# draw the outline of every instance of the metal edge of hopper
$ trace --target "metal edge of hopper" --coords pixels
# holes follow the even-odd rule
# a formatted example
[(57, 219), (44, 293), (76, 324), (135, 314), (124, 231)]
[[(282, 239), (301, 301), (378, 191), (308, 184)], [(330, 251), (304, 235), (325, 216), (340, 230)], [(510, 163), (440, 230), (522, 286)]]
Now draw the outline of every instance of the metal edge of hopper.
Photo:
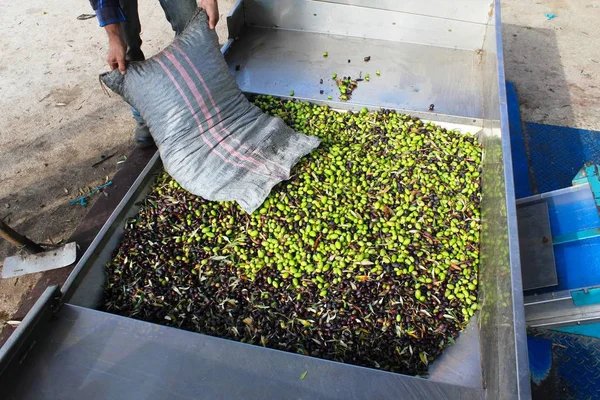
[(24, 367), (24, 362), (29, 352), (33, 350), (39, 339), (46, 330), (48, 324), (51, 318), (59, 307), (61, 294), (57, 285), (46, 288), (46, 289), (27, 314), (16, 329), (0, 349), (0, 387), (6, 389)]
[[(506, 83), (502, 38), (501, 4), (499, 0), (494, 0), (492, 10), (495, 20), (495, 29), (498, 69), (498, 82), (501, 111), (500, 120), (502, 136), (502, 148), (504, 169), (505, 191), (505, 197), (507, 213), (510, 271), (513, 330), (515, 350), (515, 363), (516, 386), (518, 398), (531, 398), (530, 378), (526, 331), (524, 300), (522, 284), (516, 206), (516, 198), (514, 185), (507, 105)], [(510, 385), (511, 381), (506, 383)]]
[(161, 164), (159, 153), (157, 151), (140, 174), (123, 198), (111, 214), (86, 251), (76, 265), (61, 288), (64, 302), (68, 302), (78, 284), (84, 277), (86, 272), (91, 265), (90, 261), (95, 255), (109, 233), (114, 229), (114, 225), (120, 215), (124, 212), (135, 202), (138, 193), (147, 181), (152, 178), (152, 171), (156, 171), (157, 165)]

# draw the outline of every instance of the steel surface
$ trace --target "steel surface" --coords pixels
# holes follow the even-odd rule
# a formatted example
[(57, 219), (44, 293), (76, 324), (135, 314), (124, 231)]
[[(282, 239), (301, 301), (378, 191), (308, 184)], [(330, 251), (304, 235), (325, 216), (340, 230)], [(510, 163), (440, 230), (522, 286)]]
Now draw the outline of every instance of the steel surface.
[(482, 398), (483, 390), (446, 384), (293, 354), (180, 330), (66, 304), (55, 317), (47, 338), (39, 344), (34, 356), (27, 358), (27, 369), (11, 392), (5, 394), (5, 399), (172, 399), (222, 398), (227, 399), (251, 398), (256, 399), (352, 399), (369, 398), (392, 399), (471, 399)]
[(543, 193), (571, 186), (571, 181), (585, 163), (592, 161), (596, 162), (600, 160), (600, 131), (587, 130), (569, 127), (525, 122), (524, 127), (524, 134), (526, 139), (534, 193)]
[[(340, 94), (332, 75), (357, 77), (371, 74), (370, 82), (360, 82), (348, 103), (360, 107), (405, 109), (409, 111), (427, 111), (430, 105), (434, 103), (435, 113), (482, 119), (481, 82), (482, 65), (478, 64), (479, 56), (471, 51), (463, 51), (404, 43), (293, 31), (257, 28), (247, 28), (231, 48), (227, 60), (240, 88), (246, 93), (269, 94), (286, 98), (293, 89), (295, 98), (326, 101), (330, 94), (336, 101)], [(371, 56), (371, 62), (363, 62), (366, 56)], [(323, 51), (328, 51), (328, 57), (323, 57)], [(381, 76), (376, 76), (376, 70), (381, 70)]]
[(530, 398), (530, 387), (519, 249), (514, 186), (509, 131), (501, 30), (500, 2), (496, 2), (492, 19), (488, 25), (483, 47), (482, 63), (485, 67), (483, 98), (486, 122), (483, 131), (483, 145), (484, 149), (483, 166), (482, 232), (480, 253), (481, 261), (479, 281), (481, 313), (479, 321), (484, 381), (486, 385), (486, 397), (495, 399), (518, 398)]
[[(600, 322), (600, 304), (580, 305), (576, 305), (572, 297), (573, 290), (565, 290), (567, 291), (552, 292), (539, 295), (533, 295), (525, 297), (525, 308), (527, 327), (541, 327), (552, 328), (585, 323), (593, 323)], [(595, 289), (593, 287), (584, 289)]]
[(600, 370), (598, 362), (600, 358), (600, 340), (596, 337), (588, 337), (578, 334), (572, 334), (546, 329), (528, 329), (528, 337), (532, 344), (530, 353), (532, 360), (532, 379), (535, 383), (533, 393), (535, 399), (592, 399), (597, 398), (600, 391)]
[[(452, 10), (452, 14), (448, 13), (442, 18), (415, 13), (396, 12), (375, 8), (306, 0), (244, 0), (245, 21), (248, 25), (288, 30), (319, 33), (342, 36), (429, 45), (474, 51), (481, 48), (486, 27), (484, 23), (465, 22), (452, 17), (460, 14), (457, 9)], [(403, 1), (402, 3), (411, 4), (413, 8), (425, 8), (422, 1)], [(480, 14), (478, 18), (487, 18), (487, 10)], [(441, 1), (436, 1), (430, 6), (431, 10)], [(489, 7), (489, 2), (481, 1)], [(321, 49), (320, 54), (327, 49)]]
[(574, 305), (579, 306), (584, 306), (595, 305), (600, 304), (600, 288), (593, 288), (589, 289), (584, 289), (573, 291), (571, 292), (571, 296), (573, 300)]
[(519, 238), (521, 262), (523, 282), (523, 289), (528, 290), (557, 285), (558, 281), (554, 256), (554, 252), (552, 236), (548, 211), (548, 206), (545, 202), (517, 208), (519, 231)]
[(480, 315), (476, 314), (472, 319), (469, 324), (452, 345), (445, 349), (443, 353), (437, 358), (429, 368), (428, 373), (428, 379), (432, 381), (440, 382), (470, 387), (479, 389), (483, 389), (481, 358), (479, 331), (476, 322)]
[(0, 349), (0, 386), (3, 394), (14, 382), (20, 378), (20, 375), (26, 367), (23, 362), (36, 351), (36, 346), (45, 336), (48, 330), (48, 323), (51, 318), (60, 305), (60, 292), (57, 286), (51, 286), (46, 289), (20, 324)]
[(492, 1), (470, 0), (455, 0), (451, 1), (441, 0), (415, 1), (379, 0), (375, 2), (372, 0), (317, 0), (323, 2), (342, 4), (400, 12), (444, 19), (453, 19), (453, 20), (486, 24), (488, 20), (488, 13), (493, 3)]
[(523, 124), (521, 116), (519, 103), (516, 88), (514, 82), (506, 82), (507, 98), (507, 104), (511, 142), (511, 153), (513, 161), (513, 169), (515, 185), (515, 191), (517, 199), (533, 195), (530, 180), (529, 159), (528, 159), (523, 129)]
[[(227, 17), (228, 39), (234, 39), (238, 37), (244, 25), (244, 21), (243, 0), (237, 0), (237, 2), (232, 9), (230, 13)], [(222, 52), (225, 53), (225, 51)]]
[(598, 165), (590, 163), (586, 163), (584, 167), (589, 184), (593, 194), (596, 206), (600, 211), (600, 181), (599, 176)]

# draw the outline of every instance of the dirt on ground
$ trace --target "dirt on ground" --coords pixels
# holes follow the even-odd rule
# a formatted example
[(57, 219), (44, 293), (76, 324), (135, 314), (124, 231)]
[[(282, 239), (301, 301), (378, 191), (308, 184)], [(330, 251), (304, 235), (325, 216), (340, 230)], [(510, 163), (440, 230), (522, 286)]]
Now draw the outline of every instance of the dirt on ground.
[[(95, 18), (78, 20), (78, 15), (94, 13), (86, 0), (50, 0), (22, 2), (0, 2), (0, 107), (2, 111), (0, 121), (0, 219), (37, 242), (56, 243), (67, 239), (87, 212), (88, 208), (68, 203), (110, 179), (133, 148), (133, 129), (135, 125), (128, 107), (117, 95), (105, 93), (99, 82), (98, 75), (108, 70), (105, 62), (107, 46), (106, 34)], [(173, 39), (173, 33), (157, 0), (139, 2), (142, 27), (143, 49), (148, 57), (159, 51)], [(0, 279), (0, 329), (8, 321), (39, 278), (39, 273), (11, 279)], [(227, 40), (225, 17), (233, 6), (234, 0), (221, 0), (220, 4), (221, 20), (218, 30), (221, 41)], [(14, 248), (0, 240), (0, 266), (6, 257), (17, 253)]]
[[(106, 70), (105, 55), (107, 48), (106, 35), (94, 19), (77, 20), (78, 15), (92, 13), (87, 0), (49, 0), (21, 2), (0, 2), (0, 102), (2, 117), (0, 121), (0, 218), (36, 241), (57, 243), (68, 238), (88, 210), (82, 206), (68, 204), (71, 200), (111, 178), (133, 146), (132, 135), (134, 124), (128, 107), (118, 96), (105, 94), (99, 83), (98, 75)], [(600, 59), (595, 41), (600, 35), (600, 1), (575, 2), (563, 0), (530, 1), (504, 0), (503, 5), (503, 38), (507, 79), (516, 82), (524, 119), (528, 121), (600, 130), (599, 89)], [(140, 13), (143, 29), (144, 51), (148, 57), (163, 48), (174, 36), (157, 0), (140, 1)], [(19, 278), (0, 280), (0, 328), (12, 315), (40, 277), (35, 274)], [(225, 17), (235, 0), (220, 0), (222, 21), (218, 26), (222, 42), (226, 37)], [(0, 243), (0, 261), (16, 252), (5, 243)], [(556, 13), (555, 19), (548, 20), (545, 13)]]
[[(524, 121), (594, 130), (600, 130), (600, 54), (597, 41), (600, 36), (600, 0), (579, 1), (557, 0), (537, 1), (503, 0), (502, 5), (503, 37), (506, 79), (516, 83), (522, 116)], [(551, 20), (545, 14), (556, 15)]]

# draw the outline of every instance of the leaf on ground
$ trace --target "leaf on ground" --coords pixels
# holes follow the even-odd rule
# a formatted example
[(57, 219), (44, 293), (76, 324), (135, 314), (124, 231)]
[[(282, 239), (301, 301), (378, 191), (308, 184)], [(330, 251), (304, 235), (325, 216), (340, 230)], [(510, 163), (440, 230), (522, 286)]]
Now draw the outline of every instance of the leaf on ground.
[(306, 377), (308, 373), (308, 371), (305, 371), (301, 374), (300, 379), (303, 380), (306, 378)]

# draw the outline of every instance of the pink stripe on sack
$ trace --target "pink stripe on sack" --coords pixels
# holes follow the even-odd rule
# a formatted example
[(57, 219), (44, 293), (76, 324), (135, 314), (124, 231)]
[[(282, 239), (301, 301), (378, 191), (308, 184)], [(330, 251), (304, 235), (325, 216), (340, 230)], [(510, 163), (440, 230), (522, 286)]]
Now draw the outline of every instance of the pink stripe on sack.
[[(220, 109), (215, 102), (210, 90), (206, 84), (201, 74), (188, 56), (181, 48), (177, 43), (172, 43), (173, 47), (178, 51), (180, 55), (184, 57), (187, 63), (193, 71), (196, 76), (203, 86), (210, 100), (212, 105), (217, 112), (217, 116), (219, 120), (219, 125), (221, 129), (225, 131), (231, 141), (238, 144), (239, 148), (243, 151), (248, 151), (249, 147), (245, 145), (237, 138), (230, 134), (229, 130), (225, 127), (221, 115)], [(278, 164), (266, 158), (261, 155), (261, 159), (266, 162), (272, 165), (277, 169), (281, 168)], [(282, 178), (282, 179), (286, 179), (285, 173)]]
[(228, 143), (225, 140), (214, 127), (214, 124), (211, 116), (202, 97), (199, 92), (197, 87), (182, 65), (179, 62), (171, 53), (165, 50), (164, 53), (174, 66), (183, 78), (186, 84), (190, 90), (205, 116), (208, 122), (209, 130), (214, 138), (218, 140), (220, 145), (232, 155), (232, 156), (244, 161), (251, 163), (260, 168), (261, 167), (268, 171), (264, 164), (251, 157), (246, 156), (238, 151)]
[[(212, 95), (201, 74), (192, 62), (188, 56), (177, 44), (173, 44), (173, 46), (185, 59), (187, 63), (192, 69), (194, 73), (198, 79), (202, 84), (213, 107), (217, 112), (217, 117), (219, 121), (219, 126), (229, 135), (231, 134), (226, 127), (224, 127), (219, 107), (216, 104)], [(240, 140), (230, 135), (230, 139), (238, 144), (243, 149), (247, 151), (248, 147), (242, 144)]]
[(201, 123), (198, 117), (195, 113), (193, 108), (187, 97), (173, 75), (168, 68), (158, 56), (154, 58), (158, 63), (167, 74), (179, 92), (181, 96), (185, 102), (190, 112), (195, 120), (202, 139), (209, 147), (218, 156), (227, 163), (243, 168), (250, 170), (250, 166), (236, 162), (227, 158), (219, 152), (217, 148), (210, 143), (203, 133), (201, 127)]
[[(217, 112), (217, 116), (219, 120), (219, 125), (222, 130), (226, 132), (230, 140), (237, 144), (242, 151), (248, 151), (249, 147), (245, 145), (237, 138), (230, 134), (229, 130), (225, 127), (222, 119), (220, 110), (213, 98), (210, 90), (206, 84), (201, 74), (187, 55), (179, 46), (177, 43), (172, 43), (173, 47), (184, 57), (187, 63), (193, 71), (196, 76), (203, 86), (210, 100), (212, 105)], [(277, 169), (281, 169), (279, 165), (273, 161), (266, 158), (259, 154), (262, 160), (272, 165)], [(282, 174), (282, 179), (286, 179), (285, 173), (283, 176)]]

